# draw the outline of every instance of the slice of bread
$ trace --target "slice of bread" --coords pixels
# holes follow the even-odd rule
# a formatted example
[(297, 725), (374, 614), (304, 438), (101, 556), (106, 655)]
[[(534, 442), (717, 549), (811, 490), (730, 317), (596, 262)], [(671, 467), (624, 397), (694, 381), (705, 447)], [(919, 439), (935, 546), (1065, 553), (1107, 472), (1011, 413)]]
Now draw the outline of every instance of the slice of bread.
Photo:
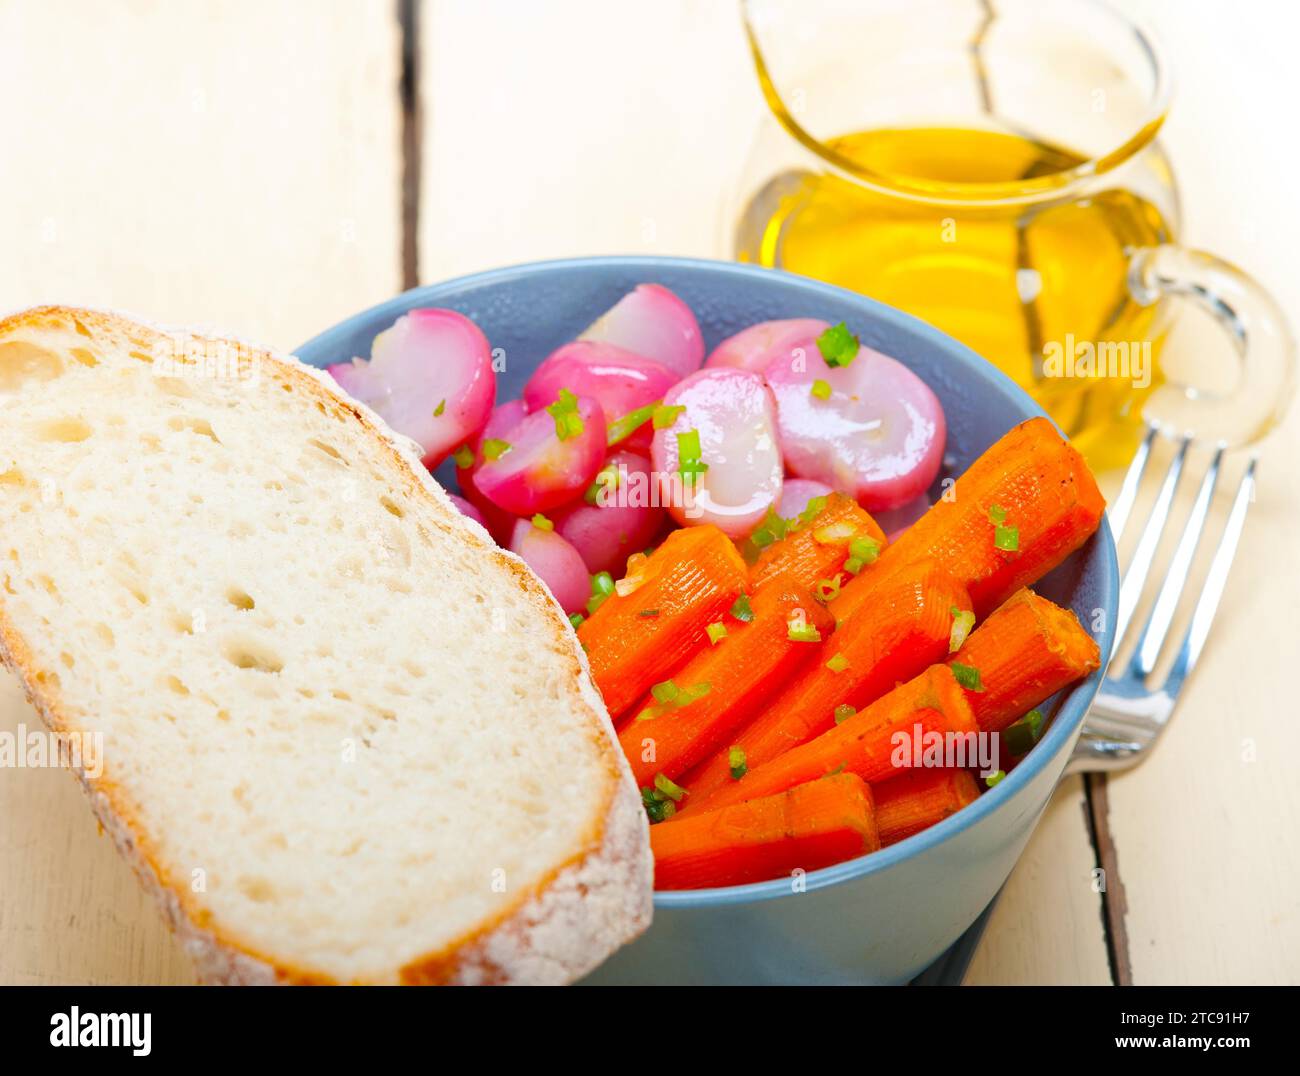
[[(652, 880), (646, 818), (580, 647), (556, 602), (530, 571), (457, 511), (419, 463), (414, 448), (300, 362), (226, 339), (164, 332), (114, 314), (45, 306), (0, 321), (0, 658), (17, 673), (44, 720), (63, 741), (101, 822), (159, 900), (204, 980), (231, 983), (559, 983), (581, 976), (649, 924)], [(103, 752), (102, 773), (87, 765), (96, 736)]]

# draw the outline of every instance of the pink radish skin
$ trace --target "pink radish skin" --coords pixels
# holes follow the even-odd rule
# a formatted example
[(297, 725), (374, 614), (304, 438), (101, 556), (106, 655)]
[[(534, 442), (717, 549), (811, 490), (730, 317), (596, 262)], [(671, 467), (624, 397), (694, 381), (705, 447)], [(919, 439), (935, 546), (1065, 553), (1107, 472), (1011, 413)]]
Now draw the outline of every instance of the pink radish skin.
[[(651, 457), (672, 516), (683, 525), (713, 523), (734, 539), (747, 535), (781, 496), (784, 475), (772, 396), (759, 374), (723, 367), (701, 370), (678, 383), (665, 397), (665, 405), (686, 407), (670, 427), (655, 431)], [(699, 432), (701, 460), (709, 468), (696, 479), (693, 492), (680, 484), (678, 434), (692, 430)]]
[[(945, 415), (936, 396), (923, 381), (898, 361), (864, 346), (847, 366), (830, 368), (814, 343), (802, 360), (777, 359), (764, 372), (776, 399), (781, 449), (791, 475), (814, 480), (852, 494), (870, 513), (896, 507), (914, 499), (932, 484), (941, 464), (946, 435)], [(811, 392), (815, 380), (827, 381), (832, 391), (830, 399), (816, 398)]]
[(345, 391), (377, 412), (394, 430), (420, 443), (424, 464), (432, 470), (459, 445), (471, 439), (483, 426), (491, 413), (497, 387), (488, 340), (473, 322), (457, 312), (444, 309), (417, 309), (405, 314), (373, 340), (370, 361), (359, 359), (326, 368)]
[(529, 414), (501, 437), (510, 443), (511, 449), (495, 460), (484, 462), (474, 474), (474, 487), (497, 507), (518, 516), (531, 516), (558, 506), (583, 494), (604, 461), (606, 447), (606, 424), (600, 405), (590, 397), (577, 397), (577, 411), (583, 422), (582, 432), (563, 441), (557, 436), (554, 416), (544, 410)]
[(457, 468), (457, 483), (462, 495), (484, 518), (486, 528), (498, 543), (504, 545), (510, 540), (516, 516), (499, 508), (481, 493), (474, 484), (474, 476), (483, 464), (482, 447), (484, 441), (490, 439), (506, 439), (505, 435), (514, 429), (527, 416), (527, 410), (522, 400), (516, 399), (497, 405), (484, 428), (469, 444), (474, 460), (471, 468)]
[(529, 567), (546, 585), (568, 615), (583, 609), (591, 591), (591, 581), (585, 564), (575, 548), (556, 532), (538, 528), (530, 520), (516, 520), (508, 548), (521, 557)]
[(625, 449), (610, 454), (603, 466), (621, 468), (618, 489), (598, 494), (598, 504), (591, 505), (581, 498), (556, 510), (552, 515), (556, 530), (577, 549), (590, 573), (610, 571), (621, 577), (628, 555), (644, 550), (656, 536), (665, 519), (665, 512), (658, 504), (658, 490), (652, 484), (650, 459)]
[[(524, 387), (523, 398), (529, 411), (539, 411), (555, 400), (561, 388), (567, 388), (579, 396), (588, 396), (599, 402), (608, 424), (661, 398), (680, 376), (658, 363), (612, 344), (583, 340), (564, 345), (551, 354), (538, 368)], [(621, 444), (648, 454), (652, 431), (648, 421)]]
[(808, 502), (815, 498), (827, 496), (834, 491), (828, 486), (820, 482), (804, 479), (785, 479), (777, 511), (783, 519), (792, 519), (797, 517), (807, 508)]
[(449, 493), (448, 495), (453, 504), (461, 513), (487, 529), (487, 521), (481, 512), (472, 504), (461, 496)]
[(706, 368), (731, 367), (762, 374), (768, 365), (780, 358), (791, 359), (797, 349), (815, 346), (816, 338), (830, 327), (827, 322), (816, 319), (783, 319), (762, 322), (744, 329), (723, 341), (710, 353), (705, 363)]
[(704, 357), (703, 337), (694, 314), (680, 298), (663, 286), (643, 283), (627, 294), (582, 333), (580, 339), (612, 344), (659, 363), (681, 378), (699, 369)]

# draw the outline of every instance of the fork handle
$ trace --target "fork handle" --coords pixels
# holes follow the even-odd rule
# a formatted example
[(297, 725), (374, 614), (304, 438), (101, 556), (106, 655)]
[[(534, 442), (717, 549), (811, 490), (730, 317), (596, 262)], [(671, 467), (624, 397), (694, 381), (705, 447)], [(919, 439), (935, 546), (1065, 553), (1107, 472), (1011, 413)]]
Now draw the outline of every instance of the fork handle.
[(1174, 245), (1139, 248), (1129, 261), (1128, 288), (1137, 303), (1147, 306), (1167, 297), (1188, 298), (1212, 316), (1227, 334), (1239, 359), (1239, 378), (1233, 392), (1219, 396), (1171, 381), (1157, 389), (1144, 410), (1144, 417), (1167, 429), (1234, 446), (1255, 442), (1282, 419), (1295, 391), (1295, 341), (1284, 315), (1270, 294), (1243, 270), (1211, 254)]

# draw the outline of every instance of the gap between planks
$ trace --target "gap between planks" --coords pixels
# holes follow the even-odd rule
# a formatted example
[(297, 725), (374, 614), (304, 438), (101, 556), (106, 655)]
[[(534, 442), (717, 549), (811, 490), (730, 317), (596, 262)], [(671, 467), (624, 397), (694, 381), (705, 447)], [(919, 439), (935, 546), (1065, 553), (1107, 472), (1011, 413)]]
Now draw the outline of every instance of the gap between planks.
[(397, 17), (401, 31), (401, 74), (399, 86), (399, 101), (402, 127), (401, 148), (401, 276), (403, 289), (410, 289), (418, 285), (418, 236), (420, 200), (422, 143), (421, 137), (422, 115), (420, 100), (419, 0), (395, 0)]
[(1133, 985), (1132, 970), (1126, 921), (1127, 901), (1119, 870), (1117, 847), (1109, 827), (1109, 803), (1106, 774), (1102, 773), (1084, 774), (1085, 802), (1085, 819), (1098, 864), (1103, 873), (1101, 912), (1112, 981), (1117, 986)]

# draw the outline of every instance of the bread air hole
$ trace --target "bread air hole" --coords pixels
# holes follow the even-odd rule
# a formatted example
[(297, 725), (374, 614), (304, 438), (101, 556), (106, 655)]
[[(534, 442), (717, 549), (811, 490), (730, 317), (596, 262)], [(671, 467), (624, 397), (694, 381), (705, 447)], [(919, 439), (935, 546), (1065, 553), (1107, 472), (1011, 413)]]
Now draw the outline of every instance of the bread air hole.
[(313, 438), (308, 440), (308, 445), (317, 450), (334, 461), (344, 466), (348, 466), (347, 462), (340, 452), (328, 443), (318, 439)]
[(223, 653), (227, 660), (237, 668), (269, 673), (278, 673), (283, 669), (284, 661), (267, 645), (258, 640), (245, 637), (228, 640), (224, 645)]
[(197, 435), (207, 437), (217, 444), (221, 443), (208, 420), (200, 417), (184, 416), (174, 416), (168, 420), (168, 424), (171, 429), (178, 431), (188, 431)]
[(100, 360), (93, 352), (86, 348), (76, 347), (69, 350), (70, 356), (77, 362), (83, 366), (90, 368), (96, 367), (100, 364)]
[(386, 495), (380, 497), (380, 504), (391, 514), (399, 519), (404, 518), (405, 512), (403, 508)]
[(236, 608), (245, 611), (249, 611), (255, 609), (255, 601), (251, 595), (239, 588), (235, 587), (230, 587), (226, 593), (226, 598), (227, 602)]
[(52, 381), (63, 374), (65, 368), (64, 363), (58, 354), (48, 349), (23, 341), (8, 341), (0, 344), (0, 392), (18, 392), (30, 384)]
[(42, 423), (36, 428), (35, 435), (38, 440), (46, 442), (54, 442), (75, 443), (85, 441), (93, 435), (93, 428), (84, 420), (77, 417), (50, 420)]

